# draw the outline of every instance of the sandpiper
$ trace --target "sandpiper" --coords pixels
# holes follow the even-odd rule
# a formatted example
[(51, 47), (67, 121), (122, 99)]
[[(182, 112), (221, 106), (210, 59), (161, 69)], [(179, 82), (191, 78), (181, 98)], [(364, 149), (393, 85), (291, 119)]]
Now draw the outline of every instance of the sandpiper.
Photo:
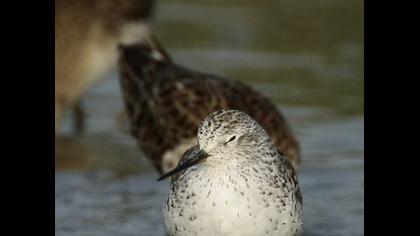
[(86, 90), (105, 74), (116, 66), (118, 55), (117, 44), (131, 44), (147, 38), (149, 34), (149, 22), (153, 8), (153, 0), (55, 0), (55, 113), (56, 131), (59, 126), (64, 109), (75, 107), (74, 111), (78, 114), (76, 121), (76, 128), (80, 130), (83, 128), (83, 112), (80, 106), (79, 100)]
[(275, 104), (267, 98), (244, 83), (237, 81), (191, 70), (175, 64), (156, 39), (151, 36), (153, 45), (145, 43), (122, 47), (119, 63), (120, 73), (120, 82), (124, 101), (130, 124), (131, 133), (137, 139), (139, 147), (147, 157), (151, 159), (155, 167), (160, 173), (164, 173), (175, 168), (181, 156), (188, 148), (197, 144), (196, 131), (200, 122), (210, 113), (220, 109), (235, 109), (244, 111), (256, 120), (266, 129), (272, 140), (281, 152), (291, 160), (296, 169), (300, 161), (299, 146), (286, 120)]
[(197, 132), (198, 144), (185, 153), (177, 167), (173, 170), (159, 178), (159, 180), (172, 176), (171, 188), (163, 206), (164, 222), (168, 232), (171, 236), (186, 235), (239, 235), (243, 236), (250, 235), (300, 235), (303, 216), (302, 196), (294, 169), (288, 159), (282, 156), (264, 129), (254, 120), (243, 112), (235, 110), (220, 110), (209, 115), (200, 125)]

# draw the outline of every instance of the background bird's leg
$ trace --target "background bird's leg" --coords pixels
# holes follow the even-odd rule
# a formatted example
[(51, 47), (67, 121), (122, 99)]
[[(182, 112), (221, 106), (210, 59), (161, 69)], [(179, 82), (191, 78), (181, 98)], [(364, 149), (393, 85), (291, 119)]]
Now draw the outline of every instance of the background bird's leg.
[(76, 133), (76, 134), (80, 134), (84, 131), (85, 125), (85, 115), (82, 104), (81, 100), (79, 100), (72, 108), (73, 115), (74, 129)]

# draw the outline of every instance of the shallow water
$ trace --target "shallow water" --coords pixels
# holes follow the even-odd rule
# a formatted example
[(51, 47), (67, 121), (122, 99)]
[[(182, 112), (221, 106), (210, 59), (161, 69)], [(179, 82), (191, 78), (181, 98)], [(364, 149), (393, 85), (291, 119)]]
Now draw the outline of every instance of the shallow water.
[[(287, 117), (301, 144), (302, 150), (302, 165), (299, 176), (304, 199), (304, 235), (363, 235), (364, 224), (363, 163), (364, 154), (363, 125), (363, 1), (337, 1), (305, 0), (298, 3), (291, 1), (253, 1), (248, 0), (210, 1), (160, 1), (156, 14), (156, 34), (177, 62), (188, 67), (236, 78), (249, 83), (278, 103), (279, 107)], [(128, 133), (121, 113), (123, 109), (116, 73), (112, 73), (85, 96), (83, 102), (88, 117), (86, 133), (75, 137), (71, 131), (71, 121), (67, 116), (61, 131), (62, 135), (56, 142), (56, 235), (100, 236), (129, 235), (164, 235), (160, 206), (169, 186), (167, 182), (156, 182), (157, 174), (137, 149), (135, 141)]]

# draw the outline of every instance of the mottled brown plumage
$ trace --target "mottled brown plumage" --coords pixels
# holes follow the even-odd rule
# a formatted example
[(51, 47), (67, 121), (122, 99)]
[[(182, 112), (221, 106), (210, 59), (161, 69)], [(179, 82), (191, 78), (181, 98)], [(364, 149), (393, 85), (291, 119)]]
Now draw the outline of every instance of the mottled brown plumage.
[[(190, 140), (196, 141), (196, 132), (201, 121), (212, 112), (221, 109), (236, 109), (245, 112), (261, 124), (270, 136), (273, 142), (284, 155), (288, 157), (296, 168), (300, 161), (298, 143), (284, 117), (273, 102), (258, 92), (241, 82), (191, 70), (175, 64), (167, 57), (165, 52), (159, 52), (144, 44), (121, 48), (119, 63), (120, 69), (120, 79), (124, 102), (130, 121), (131, 134), (138, 140), (139, 148), (152, 160), (155, 167), (159, 172), (163, 173), (162, 162), (162, 157), (165, 153)], [(183, 152), (197, 143), (184, 146), (172, 167), (175, 167)], [(158, 44), (152, 45), (155, 49)]]

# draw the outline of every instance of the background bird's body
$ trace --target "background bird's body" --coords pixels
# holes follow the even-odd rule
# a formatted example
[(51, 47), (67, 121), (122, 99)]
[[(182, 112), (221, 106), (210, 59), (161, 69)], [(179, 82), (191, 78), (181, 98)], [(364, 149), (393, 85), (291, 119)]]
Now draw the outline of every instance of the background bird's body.
[(224, 108), (235, 109), (244, 111), (260, 123), (267, 131), (276, 145), (293, 163), (296, 168), (299, 162), (299, 146), (285, 119), (272, 102), (250, 87), (240, 82), (190, 70), (175, 64), (161, 55), (156, 57), (150, 49), (142, 46), (133, 46), (123, 48), (120, 61), (121, 79), (122, 90), (126, 108), (130, 121), (132, 134), (137, 138), (140, 149), (154, 162), (154, 166), (161, 172), (165, 172), (175, 167), (179, 159), (188, 147), (196, 145), (196, 131), (201, 120), (214, 111)]
[(139, 41), (148, 35), (148, 27), (147, 19), (151, 13), (152, 0), (131, 0), (127, 1), (107, 0), (75, 0), (71, 1), (65, 0), (55, 0), (55, 111), (56, 131), (59, 126), (62, 116), (66, 108), (74, 106), (86, 90), (113, 68), (117, 63), (118, 53), (117, 44), (131, 44)]

